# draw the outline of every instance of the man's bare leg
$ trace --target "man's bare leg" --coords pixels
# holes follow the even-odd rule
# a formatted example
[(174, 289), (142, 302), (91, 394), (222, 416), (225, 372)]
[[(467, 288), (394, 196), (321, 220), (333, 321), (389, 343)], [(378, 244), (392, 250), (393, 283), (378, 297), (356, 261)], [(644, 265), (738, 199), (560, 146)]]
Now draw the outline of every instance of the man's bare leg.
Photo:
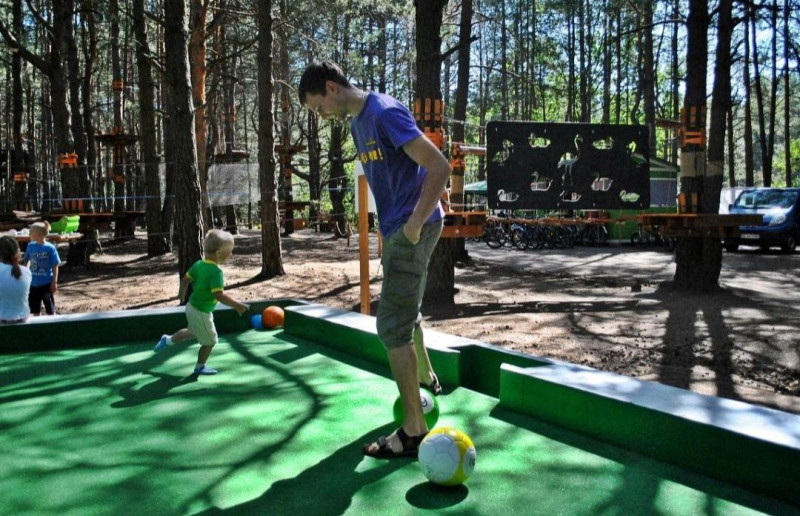
[[(417, 374), (417, 355), (413, 344), (387, 350), (392, 373), (399, 390), (405, 414), (403, 429), (408, 436), (418, 436), (428, 432), (428, 428), (423, 414), (419, 396), (419, 390)], [(389, 445), (393, 451), (399, 453), (403, 451), (403, 446), (396, 434), (392, 433), (387, 439)], [(374, 443), (368, 447), (370, 452), (377, 451), (378, 443)]]
[(421, 326), (418, 322), (414, 328), (413, 337), (414, 347), (417, 357), (417, 366), (418, 382), (422, 384), (429, 385), (437, 379), (432, 367), (428, 353), (424, 343), (424, 334)]

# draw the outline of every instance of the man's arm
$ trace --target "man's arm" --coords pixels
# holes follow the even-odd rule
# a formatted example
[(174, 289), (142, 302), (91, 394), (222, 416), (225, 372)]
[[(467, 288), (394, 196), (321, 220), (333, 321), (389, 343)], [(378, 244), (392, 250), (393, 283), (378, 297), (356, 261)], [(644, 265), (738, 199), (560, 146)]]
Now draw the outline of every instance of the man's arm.
[(421, 135), (403, 146), (404, 151), (419, 165), (425, 167), (427, 172), (419, 202), (403, 228), (406, 236), (411, 242), (416, 244), (419, 240), (421, 229), (437, 205), (442, 196), (452, 171), (450, 164), (444, 156), (427, 137)]

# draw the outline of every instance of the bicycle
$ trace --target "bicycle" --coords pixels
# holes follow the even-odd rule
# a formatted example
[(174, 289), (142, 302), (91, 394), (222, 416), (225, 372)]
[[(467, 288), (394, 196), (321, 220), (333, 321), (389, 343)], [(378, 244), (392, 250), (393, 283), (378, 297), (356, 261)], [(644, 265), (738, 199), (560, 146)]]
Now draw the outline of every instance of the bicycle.
[(677, 244), (677, 239), (673, 237), (667, 237), (662, 234), (659, 226), (647, 226), (639, 225), (639, 229), (631, 235), (631, 243), (634, 247), (643, 248), (653, 246), (660, 246), (665, 250), (669, 252), (673, 252)]

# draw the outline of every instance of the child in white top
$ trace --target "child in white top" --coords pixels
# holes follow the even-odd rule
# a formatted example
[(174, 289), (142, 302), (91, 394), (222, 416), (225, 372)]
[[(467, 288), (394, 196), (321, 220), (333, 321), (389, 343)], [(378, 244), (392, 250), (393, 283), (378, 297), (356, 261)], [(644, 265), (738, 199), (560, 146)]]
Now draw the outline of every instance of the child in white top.
[(28, 303), (28, 298), (31, 281), (31, 271), (26, 267), (19, 265), (21, 255), (19, 245), (14, 237), (6, 235), (0, 238), (0, 277), (0, 323), (14, 323), (26, 321), (30, 313)]

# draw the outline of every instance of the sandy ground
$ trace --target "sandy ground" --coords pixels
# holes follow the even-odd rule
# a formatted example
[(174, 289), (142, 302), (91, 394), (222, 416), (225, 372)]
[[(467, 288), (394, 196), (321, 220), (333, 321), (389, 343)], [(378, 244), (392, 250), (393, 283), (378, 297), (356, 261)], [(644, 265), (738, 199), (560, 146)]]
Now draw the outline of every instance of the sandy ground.
[[(671, 255), (662, 251), (638, 250), (625, 245), (531, 251), (488, 248), (484, 243), (467, 243), (471, 261), (456, 268), (456, 305), (424, 311), (427, 327), (535, 355), (558, 359), (696, 391), (800, 413), (800, 281), (796, 273), (800, 265), (800, 254), (761, 253), (747, 247), (737, 254), (724, 253), (720, 293), (700, 295), (673, 291), (668, 284), (675, 270)], [(334, 239), (332, 235), (303, 230), (281, 240), (286, 275), (265, 281), (260, 280), (260, 238), (257, 232), (246, 230), (238, 237), (233, 259), (224, 267), (228, 293), (243, 301), (284, 297), (300, 298), (351, 310), (359, 310), (358, 238)], [(177, 306), (177, 261), (175, 255), (147, 258), (144, 234), (116, 245), (106, 241), (103, 254), (94, 254), (88, 268), (63, 267), (57, 301), (60, 313), (66, 313)], [(374, 303), (379, 297), (381, 274), (376, 239), (372, 235), (370, 269), (371, 295)], [(154, 342), (167, 330), (154, 328)]]

